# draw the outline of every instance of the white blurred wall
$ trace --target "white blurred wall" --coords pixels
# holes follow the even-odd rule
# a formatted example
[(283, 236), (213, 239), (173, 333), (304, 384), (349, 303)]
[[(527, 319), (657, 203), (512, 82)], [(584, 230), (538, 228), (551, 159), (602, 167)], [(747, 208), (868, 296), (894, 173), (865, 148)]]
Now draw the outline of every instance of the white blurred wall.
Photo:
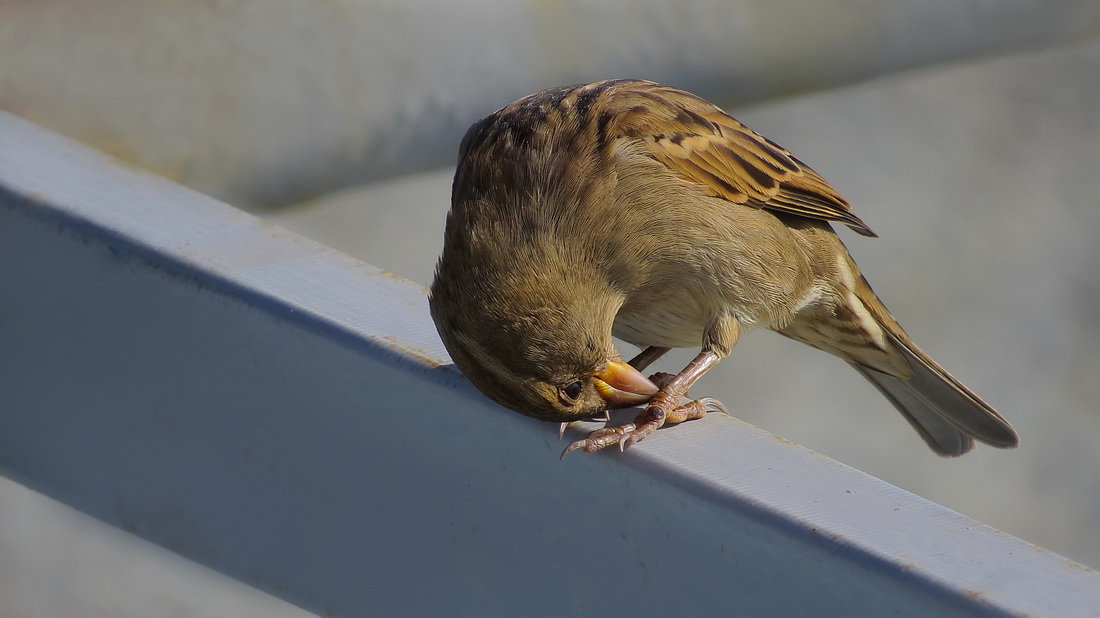
[(101, 0), (97, 2), (54, 0), (47, 2), (0, 2), (0, 107), (240, 207), (287, 205), (344, 186), (449, 163), (465, 126), (485, 112), (535, 89), (609, 77), (643, 77), (667, 82), (731, 103), (803, 92), (933, 62), (1072, 39), (1098, 31), (1100, 4), (1092, 0), (607, 0), (540, 1), (316, 0)]

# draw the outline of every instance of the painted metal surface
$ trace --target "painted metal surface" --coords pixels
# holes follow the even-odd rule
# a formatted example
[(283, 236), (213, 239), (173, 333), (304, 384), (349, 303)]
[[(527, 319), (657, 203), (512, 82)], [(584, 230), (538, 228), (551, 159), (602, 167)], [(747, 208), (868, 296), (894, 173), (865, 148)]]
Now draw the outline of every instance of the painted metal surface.
[(717, 415), (656, 434), (624, 455), (574, 456), (560, 463), (555, 429), (487, 403), (449, 366), (431, 324), (423, 289), (169, 182), (115, 166), (109, 159), (9, 115), (0, 116), (0, 464), (7, 475), (84, 511), (316, 612), (337, 615), (834, 615), (839, 616), (1090, 615), (1100, 602), (1100, 574), (734, 419)]

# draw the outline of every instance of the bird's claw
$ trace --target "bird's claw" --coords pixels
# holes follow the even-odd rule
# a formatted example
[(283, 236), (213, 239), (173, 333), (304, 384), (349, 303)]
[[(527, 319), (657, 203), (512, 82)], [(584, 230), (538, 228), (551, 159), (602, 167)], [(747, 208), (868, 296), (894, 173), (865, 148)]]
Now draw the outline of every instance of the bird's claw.
[(709, 397), (704, 397), (691, 402), (687, 405), (695, 404), (696, 405), (702, 406), (704, 415), (708, 409), (716, 412), (720, 412), (728, 416), (732, 416), (727, 407), (719, 400)]
[[(560, 423), (558, 431), (558, 439), (560, 440), (563, 438), (565, 433), (570, 426), (581, 421), (568, 421)], [(605, 410), (602, 417), (594, 417), (588, 420), (607, 423), (611, 420), (610, 412)]]
[(645, 437), (664, 424), (667, 417), (659, 408), (653, 407), (641, 413), (633, 422), (620, 426), (604, 428), (593, 432), (586, 438), (573, 442), (562, 453), (561, 458), (576, 450), (583, 450), (588, 453), (594, 453), (614, 444), (618, 445), (620, 452), (625, 452), (626, 448), (641, 440)]
[(624, 438), (629, 436), (636, 428), (634, 423), (629, 423), (625, 425), (613, 427), (607, 427), (594, 431), (586, 438), (575, 441), (566, 447), (561, 454), (561, 458), (576, 450), (583, 450), (589, 453), (594, 453), (606, 447), (619, 442)]
[(583, 450), (588, 453), (594, 453), (613, 444), (617, 444), (621, 452), (625, 452), (626, 448), (640, 441), (663, 425), (670, 423), (678, 423), (703, 417), (710, 410), (730, 414), (726, 406), (716, 399), (705, 397), (685, 403), (667, 412), (659, 403), (650, 405), (631, 423), (615, 427), (607, 427), (594, 431), (585, 438), (573, 442), (562, 451), (561, 458), (576, 450)]

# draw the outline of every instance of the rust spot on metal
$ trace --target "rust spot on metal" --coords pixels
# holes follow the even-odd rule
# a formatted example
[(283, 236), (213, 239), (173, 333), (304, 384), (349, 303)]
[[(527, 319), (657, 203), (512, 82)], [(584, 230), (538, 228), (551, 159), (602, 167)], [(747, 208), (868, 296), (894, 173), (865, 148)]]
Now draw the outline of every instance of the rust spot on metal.
[(987, 600), (984, 592), (976, 590), (970, 589), (963, 590), (963, 594), (966, 598), (979, 601), (986, 602)]
[(771, 434), (774, 439), (782, 443), (794, 446), (798, 444), (777, 434)]

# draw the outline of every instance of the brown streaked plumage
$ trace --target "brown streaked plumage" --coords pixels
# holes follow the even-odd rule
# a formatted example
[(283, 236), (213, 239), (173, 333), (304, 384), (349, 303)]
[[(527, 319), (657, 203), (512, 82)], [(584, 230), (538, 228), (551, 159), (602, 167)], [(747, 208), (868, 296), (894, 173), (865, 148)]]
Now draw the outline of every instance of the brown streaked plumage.
[[(827, 181), (791, 154), (693, 94), (645, 81), (612, 80), (533, 93), (474, 124), (462, 142), (442, 255), (432, 287), (431, 312), (443, 340), (457, 366), (483, 393), (512, 409), (537, 418), (564, 422), (595, 417), (611, 407), (649, 403), (633, 424), (602, 429), (565, 449), (595, 451), (613, 444), (630, 445), (665, 424), (697, 418), (722, 404), (708, 398), (682, 403), (689, 386), (730, 352), (743, 330), (763, 326), (844, 359), (882, 391), (937, 453), (951, 457), (969, 451), (976, 439), (998, 447), (1015, 447), (1018, 436), (1002, 417), (917, 348), (873, 292), (829, 223), (839, 222), (866, 236), (875, 236)], [(671, 347), (697, 347), (701, 352), (678, 374), (647, 379), (639, 373)], [(627, 365), (613, 346), (612, 334), (646, 349)]]

